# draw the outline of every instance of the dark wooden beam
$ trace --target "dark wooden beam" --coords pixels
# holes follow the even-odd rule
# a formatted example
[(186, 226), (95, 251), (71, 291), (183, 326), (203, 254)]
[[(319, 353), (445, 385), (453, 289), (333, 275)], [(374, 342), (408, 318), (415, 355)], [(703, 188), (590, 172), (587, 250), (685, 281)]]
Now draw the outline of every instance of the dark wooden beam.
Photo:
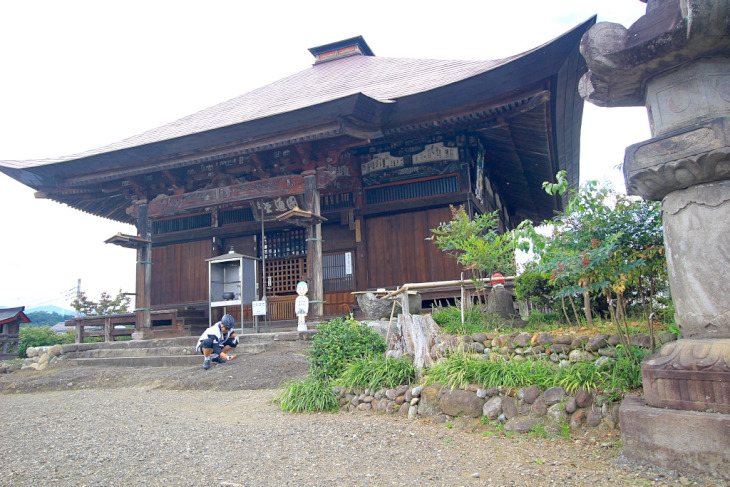
[[(156, 217), (169, 216), (200, 208), (264, 198), (271, 198), (305, 193), (304, 181), (301, 175), (289, 175), (269, 179), (210, 189), (201, 190), (183, 194), (170, 196), (160, 195), (150, 202), (147, 209), (149, 217)], [(336, 176), (326, 171), (317, 171), (316, 176), (317, 189), (324, 189), (335, 180)], [(139, 205), (135, 203), (126, 210), (130, 216), (137, 217)]]

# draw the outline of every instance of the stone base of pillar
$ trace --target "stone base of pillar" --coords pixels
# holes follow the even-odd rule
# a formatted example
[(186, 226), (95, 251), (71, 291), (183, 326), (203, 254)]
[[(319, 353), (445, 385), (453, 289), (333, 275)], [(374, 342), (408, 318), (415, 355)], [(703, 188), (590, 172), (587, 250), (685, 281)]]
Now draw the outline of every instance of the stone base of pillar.
[(730, 414), (730, 339), (681, 339), (666, 344), (656, 353), (643, 360), (642, 367), (642, 379), (646, 404), (653, 407)]
[(646, 462), (656, 466), (688, 475), (708, 476), (730, 481), (730, 415), (726, 414), (656, 408), (647, 406), (641, 398), (636, 396), (630, 396), (625, 398), (620, 408), (620, 421), (622, 433), (623, 456), (629, 460)]
[(147, 328), (143, 328), (132, 333), (131, 338), (133, 340), (149, 340), (154, 338), (154, 333), (151, 329)]

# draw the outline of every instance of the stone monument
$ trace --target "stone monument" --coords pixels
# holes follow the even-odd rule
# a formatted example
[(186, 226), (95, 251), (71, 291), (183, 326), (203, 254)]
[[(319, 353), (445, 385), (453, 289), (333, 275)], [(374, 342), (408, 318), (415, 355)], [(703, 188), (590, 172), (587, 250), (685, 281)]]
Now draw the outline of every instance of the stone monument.
[(602, 107), (647, 106), (652, 138), (626, 148), (624, 174), (628, 193), (661, 202), (669, 280), (682, 339), (665, 345), (642, 363), (644, 398), (627, 397), (620, 410), (624, 457), (692, 474), (707, 474), (730, 481), (730, 3), (726, 0), (647, 0), (646, 14), (627, 29), (617, 23), (598, 23), (584, 35), (580, 47), (589, 69), (578, 86), (583, 99)]

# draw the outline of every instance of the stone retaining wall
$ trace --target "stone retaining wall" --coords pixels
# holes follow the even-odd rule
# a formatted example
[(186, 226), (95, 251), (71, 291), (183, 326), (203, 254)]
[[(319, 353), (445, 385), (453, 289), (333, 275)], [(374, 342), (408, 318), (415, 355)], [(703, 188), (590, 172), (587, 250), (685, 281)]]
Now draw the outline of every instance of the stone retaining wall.
[(535, 385), (518, 389), (501, 387), (486, 389), (471, 385), (465, 389), (451, 389), (434, 383), (433, 385), (412, 387), (403, 385), (395, 389), (373, 391), (367, 390), (360, 391), (337, 387), (335, 389), (343, 412), (365, 412), (385, 414), (395, 414), (414, 419), (421, 417), (431, 417), (434, 423), (445, 423), (459, 419), (465, 426), (474, 425), (485, 418), (489, 421), (503, 423), (505, 430), (517, 433), (527, 433), (539, 425), (556, 434), (566, 427), (574, 433), (588, 427), (604, 426), (613, 429), (619, 427), (619, 403), (611, 403), (610, 397), (581, 389), (568, 395), (563, 387), (553, 387), (542, 392)]
[[(575, 362), (586, 362), (605, 357), (611, 358), (616, 356), (617, 352), (616, 346), (622, 344), (619, 335), (576, 336), (568, 334), (554, 335), (547, 333), (514, 332), (509, 334), (483, 333), (461, 336), (446, 334), (439, 335), (431, 349), (431, 357), (435, 360), (456, 349), (472, 353), (485, 354), (489, 356), (496, 355), (510, 360), (547, 359), (557, 363), (562, 361)], [(650, 349), (650, 335), (643, 333), (629, 335), (629, 344)], [(677, 340), (676, 334), (666, 332), (655, 336), (657, 350), (665, 342)]]
[(27, 358), (23, 359), (22, 363), (18, 363), (0, 362), (0, 373), (10, 373), (19, 370), (33, 369), (34, 370), (44, 370), (50, 366), (55, 364), (60, 361), (66, 360), (63, 345), (52, 345), (54, 346), (31, 347), (27, 348), (26, 352)]
[[(502, 423), (505, 430), (520, 433), (529, 432), (538, 427), (557, 433), (568, 429), (572, 433), (591, 427), (603, 426), (613, 429), (619, 427), (619, 404), (610, 397), (597, 391), (578, 390), (569, 395), (563, 387), (553, 387), (544, 391), (533, 385), (518, 389), (505, 387), (485, 389), (473, 384), (464, 389), (450, 389), (437, 384), (424, 387), (401, 386), (395, 389), (372, 391), (335, 388), (342, 411), (396, 414), (411, 418), (430, 417), (436, 423), (459, 421), (467, 426), (485, 420)], [(543, 333), (514, 332), (510, 334), (478, 333), (468, 336), (439, 335), (431, 351), (432, 358), (437, 359), (455, 350), (483, 355), (490, 360), (513, 360), (548, 359), (562, 366), (577, 362), (595, 361), (598, 366), (611, 361), (617, 354), (617, 347), (621, 342), (619, 335), (578, 336)], [(650, 335), (636, 334), (629, 337), (629, 344), (650, 348)], [(656, 338), (656, 345), (677, 339), (673, 333), (661, 333)]]

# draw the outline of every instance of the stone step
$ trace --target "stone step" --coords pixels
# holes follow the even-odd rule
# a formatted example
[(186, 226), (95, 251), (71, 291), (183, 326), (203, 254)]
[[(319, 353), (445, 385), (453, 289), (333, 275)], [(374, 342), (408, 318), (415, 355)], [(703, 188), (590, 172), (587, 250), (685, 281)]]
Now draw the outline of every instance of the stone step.
[[(201, 354), (195, 352), (195, 343), (185, 347), (178, 346), (162, 347), (130, 348), (102, 348), (90, 350), (78, 353), (77, 358), (104, 358), (127, 357), (154, 357), (194, 355), (198, 356)], [(249, 343), (241, 343), (232, 353), (237, 354), (255, 354), (260, 353), (269, 349), (273, 346), (273, 341), (269, 342)]]
[(133, 357), (116, 357), (94, 358), (79, 358), (70, 360), (69, 363), (79, 366), (97, 366), (120, 367), (180, 367), (187, 366), (202, 365), (203, 360), (201, 355), (180, 355), (176, 356), (155, 356)]

